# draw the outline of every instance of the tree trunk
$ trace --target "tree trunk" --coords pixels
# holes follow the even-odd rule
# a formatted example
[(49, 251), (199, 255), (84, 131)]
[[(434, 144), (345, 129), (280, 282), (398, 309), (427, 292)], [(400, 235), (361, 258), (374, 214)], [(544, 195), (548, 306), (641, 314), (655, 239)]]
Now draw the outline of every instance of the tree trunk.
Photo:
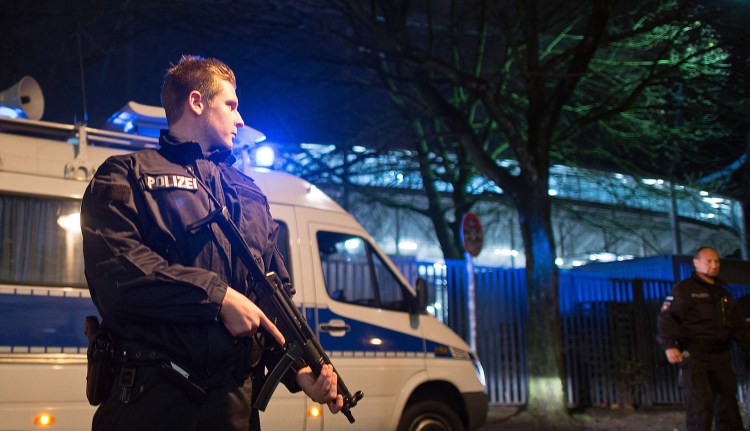
[(741, 259), (747, 260), (750, 259), (750, 197), (746, 192), (740, 204), (742, 215), (742, 223), (740, 237), (741, 235), (741, 246), (740, 255)]
[(555, 263), (554, 240), (551, 219), (551, 204), (545, 181), (530, 187), (526, 193), (518, 193), (519, 220), (526, 253), (526, 272), (528, 315), (527, 354), (528, 374), (528, 393), (527, 408), (530, 413), (547, 417), (559, 417), (561, 420), (568, 417), (564, 384), (564, 366), (562, 358), (562, 335), (559, 314), (558, 287), (558, 271)]

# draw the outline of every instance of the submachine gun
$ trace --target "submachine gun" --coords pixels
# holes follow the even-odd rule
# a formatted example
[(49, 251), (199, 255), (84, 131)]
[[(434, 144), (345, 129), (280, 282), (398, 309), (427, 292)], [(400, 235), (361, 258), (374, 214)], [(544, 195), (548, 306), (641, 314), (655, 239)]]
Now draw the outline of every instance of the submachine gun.
[[(332, 364), (330, 359), (304, 317), (289, 296), (281, 280), (275, 272), (264, 273), (252, 255), (248, 246), (226, 208), (222, 206), (203, 219), (187, 227), (193, 232), (214, 220), (237, 250), (243, 262), (256, 282), (255, 292), (264, 312), (277, 318), (276, 324), (284, 335), (286, 343), (283, 347), (284, 355), (275, 367), (269, 372), (254, 404), (260, 411), (264, 411), (272, 395), (283, 375), (287, 372), (297, 359), (302, 358), (306, 364), (310, 366), (315, 376), (319, 376), (323, 365)], [(341, 411), (351, 423), (356, 422), (350, 410), (365, 396), (361, 390), (352, 395), (337, 370), (337, 393), (343, 396), (343, 406)], [(270, 304), (273, 310), (268, 310), (266, 304)]]

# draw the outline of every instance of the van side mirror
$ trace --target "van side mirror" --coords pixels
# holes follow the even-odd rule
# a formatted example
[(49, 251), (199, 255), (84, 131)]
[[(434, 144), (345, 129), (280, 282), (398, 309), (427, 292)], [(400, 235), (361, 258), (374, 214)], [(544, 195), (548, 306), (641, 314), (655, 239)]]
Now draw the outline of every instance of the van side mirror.
[(414, 314), (421, 313), (425, 311), (427, 303), (427, 289), (426, 280), (421, 277), (416, 278), (415, 288), (416, 294), (413, 302), (411, 308), (410, 312)]

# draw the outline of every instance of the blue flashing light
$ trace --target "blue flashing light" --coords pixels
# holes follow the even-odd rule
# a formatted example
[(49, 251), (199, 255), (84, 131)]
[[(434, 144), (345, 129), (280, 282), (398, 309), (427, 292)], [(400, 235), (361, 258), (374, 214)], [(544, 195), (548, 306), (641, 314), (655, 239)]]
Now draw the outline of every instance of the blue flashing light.
[(17, 118), (25, 118), (25, 115), (23, 115), (23, 111), (19, 109), (15, 109), (4, 106), (0, 106), (0, 117), (4, 117), (16, 119)]
[(257, 166), (264, 167), (269, 167), (273, 165), (275, 158), (275, 153), (272, 147), (268, 145), (264, 145), (257, 148), (255, 152), (255, 161)]

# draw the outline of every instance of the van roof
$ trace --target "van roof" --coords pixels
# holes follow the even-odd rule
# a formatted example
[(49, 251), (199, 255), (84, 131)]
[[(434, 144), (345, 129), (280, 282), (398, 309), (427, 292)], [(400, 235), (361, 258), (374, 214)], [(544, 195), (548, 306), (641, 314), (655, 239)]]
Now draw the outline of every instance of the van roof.
[[(48, 196), (80, 198), (88, 182), (66, 179), (63, 175), (69, 165), (77, 160), (76, 145), (72, 145), (69, 138), (77, 133), (77, 126), (33, 120), (4, 118), (0, 117), (0, 151), (4, 155), (0, 169), (0, 179), (3, 184), (2, 189), (18, 193)], [(348, 213), (321, 190), (304, 179), (282, 172), (262, 168), (242, 166), (238, 168), (254, 179), (271, 203), (306, 207), (343, 214)], [(102, 145), (88, 145), (82, 162), (91, 173), (108, 157), (144, 148), (156, 148), (158, 141), (154, 138), (84, 127), (86, 131), (88, 142)]]
[(246, 172), (258, 185), (267, 197), (271, 203), (300, 206), (346, 214), (346, 211), (325, 193), (314, 185), (307, 181), (299, 177), (284, 172), (274, 171), (264, 168), (253, 167)]

